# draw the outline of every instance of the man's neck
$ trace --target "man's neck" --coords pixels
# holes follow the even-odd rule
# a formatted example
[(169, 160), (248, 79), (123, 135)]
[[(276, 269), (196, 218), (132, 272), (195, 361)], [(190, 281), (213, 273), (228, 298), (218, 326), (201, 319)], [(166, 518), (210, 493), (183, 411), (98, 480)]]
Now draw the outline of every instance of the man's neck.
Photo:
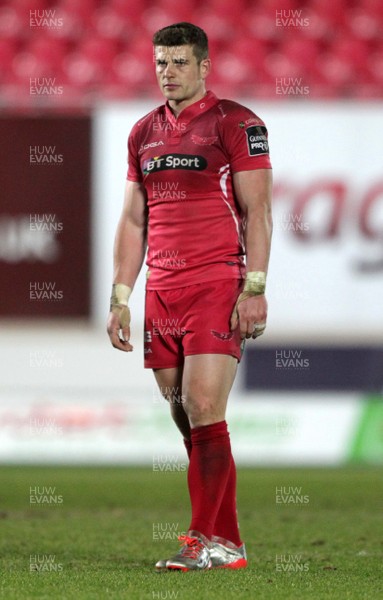
[(202, 99), (206, 94), (206, 89), (202, 89), (200, 93), (196, 94), (193, 98), (185, 100), (178, 102), (176, 100), (172, 100), (168, 101), (168, 104), (176, 118), (178, 118), (181, 112), (188, 107)]

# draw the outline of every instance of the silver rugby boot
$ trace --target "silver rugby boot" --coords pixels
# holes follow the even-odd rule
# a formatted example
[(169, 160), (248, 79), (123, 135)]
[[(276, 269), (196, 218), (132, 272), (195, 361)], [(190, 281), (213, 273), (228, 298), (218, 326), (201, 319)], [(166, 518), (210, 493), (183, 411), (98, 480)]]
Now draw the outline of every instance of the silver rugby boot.
[(210, 551), (210, 556), (213, 568), (239, 569), (247, 567), (247, 557), (245, 545), (237, 546), (231, 542), (222, 538), (212, 535)]
[[(219, 568), (238, 569), (247, 567), (247, 557), (245, 543), (238, 547), (231, 542), (222, 538), (213, 535), (209, 545), (210, 549), (211, 568)], [(167, 564), (170, 560), (162, 559), (157, 562), (155, 566), (156, 571), (159, 572), (167, 570)]]
[[(179, 570), (183, 571), (196, 570), (207, 570), (211, 568), (210, 551), (210, 545), (209, 541), (204, 535), (199, 532), (191, 530), (185, 535), (180, 536), (178, 538), (182, 545), (178, 553), (166, 561), (165, 565), (167, 570)], [(164, 570), (158, 567), (164, 561), (159, 561), (156, 565), (156, 570)]]

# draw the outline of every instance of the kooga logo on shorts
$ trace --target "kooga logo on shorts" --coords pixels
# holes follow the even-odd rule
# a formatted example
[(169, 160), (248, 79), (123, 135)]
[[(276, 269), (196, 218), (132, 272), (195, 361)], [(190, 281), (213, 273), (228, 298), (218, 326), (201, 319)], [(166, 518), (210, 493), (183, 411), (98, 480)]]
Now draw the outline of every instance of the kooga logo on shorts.
[(206, 159), (202, 156), (198, 155), (176, 154), (167, 154), (149, 159), (144, 161), (143, 168), (144, 175), (155, 172), (174, 169), (200, 171), (206, 169), (207, 165)]

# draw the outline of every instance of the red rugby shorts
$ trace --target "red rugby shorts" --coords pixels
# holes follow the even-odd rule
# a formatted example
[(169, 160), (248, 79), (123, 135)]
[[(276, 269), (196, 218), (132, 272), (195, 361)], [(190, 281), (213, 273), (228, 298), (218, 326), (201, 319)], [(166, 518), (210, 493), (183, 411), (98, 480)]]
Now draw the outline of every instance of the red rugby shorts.
[(159, 369), (182, 366), (185, 356), (200, 354), (224, 354), (234, 356), (240, 362), (244, 344), (240, 337), (239, 325), (234, 331), (230, 331), (230, 318), (237, 299), (243, 287), (243, 280), (230, 279), (198, 284), (171, 290), (147, 290), (145, 304), (144, 348), (145, 368)]

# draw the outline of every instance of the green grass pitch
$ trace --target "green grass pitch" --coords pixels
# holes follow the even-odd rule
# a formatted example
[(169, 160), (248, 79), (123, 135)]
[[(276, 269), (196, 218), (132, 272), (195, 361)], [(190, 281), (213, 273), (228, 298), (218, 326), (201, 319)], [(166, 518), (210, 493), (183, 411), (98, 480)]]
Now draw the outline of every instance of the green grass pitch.
[(153, 567), (157, 559), (173, 554), (178, 546), (175, 536), (188, 526), (189, 510), (185, 472), (155, 472), (148, 468), (22, 467), (0, 468), (0, 597), (7, 600), (36, 598), (43, 600), (143, 599), (210, 600), (216, 599), (315, 600), (377, 600), (383, 598), (383, 481), (381, 470), (372, 468), (314, 469), (238, 469), (238, 499), (241, 531), (248, 549), (249, 568), (239, 571), (216, 570), (198, 573), (155, 573)]

